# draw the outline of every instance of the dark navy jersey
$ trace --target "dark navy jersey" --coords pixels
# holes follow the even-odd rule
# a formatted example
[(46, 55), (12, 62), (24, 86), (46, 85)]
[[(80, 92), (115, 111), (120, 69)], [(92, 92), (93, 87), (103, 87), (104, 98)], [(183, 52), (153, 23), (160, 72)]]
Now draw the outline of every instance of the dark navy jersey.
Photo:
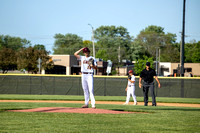
[(155, 70), (150, 68), (149, 70), (144, 69), (141, 73), (140, 76), (144, 81), (144, 82), (151, 83), (152, 83), (154, 79), (153, 80), (154, 76), (157, 76)]

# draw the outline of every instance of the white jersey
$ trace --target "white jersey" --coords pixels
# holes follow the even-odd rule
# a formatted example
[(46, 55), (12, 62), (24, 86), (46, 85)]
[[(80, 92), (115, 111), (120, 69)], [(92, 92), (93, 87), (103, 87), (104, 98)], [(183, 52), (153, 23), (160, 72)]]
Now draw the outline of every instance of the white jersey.
[(88, 63), (89, 59), (92, 58), (94, 59), (94, 65), (97, 66), (97, 62), (95, 58), (91, 56), (89, 57), (84, 56), (80, 56), (81, 64), (81, 72), (92, 72), (93, 74), (93, 68), (90, 67)]
[[(128, 82), (128, 86), (135, 86), (135, 82), (133, 83), (132, 84), (129, 80)], [(131, 81), (135, 81), (135, 76), (133, 74), (131, 77)]]

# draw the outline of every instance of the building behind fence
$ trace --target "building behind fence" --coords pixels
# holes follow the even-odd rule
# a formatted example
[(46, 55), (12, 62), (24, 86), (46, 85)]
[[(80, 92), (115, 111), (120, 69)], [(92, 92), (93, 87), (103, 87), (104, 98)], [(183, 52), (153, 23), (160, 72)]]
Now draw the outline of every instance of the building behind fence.
[[(5, 75), (1, 74), (0, 77), (0, 94), (19, 94), (42, 95), (83, 95), (83, 92), (81, 82), (81, 76), (57, 76), (47, 75), (43, 76), (33, 75)], [(155, 81), (155, 91), (157, 97), (171, 97), (194, 98), (200, 98), (200, 78), (169, 78), (171, 77), (166, 78), (162, 77), (164, 78), (159, 78), (162, 88), (158, 88)], [(103, 76), (100, 77), (95, 75), (94, 80), (94, 94), (100, 96), (126, 96), (125, 89), (127, 85), (127, 77), (123, 76), (124, 77), (115, 77), (107, 76), (109, 77)], [(136, 92), (135, 90), (136, 96), (143, 96), (143, 92), (141, 88), (138, 87), (139, 78), (136, 78)]]

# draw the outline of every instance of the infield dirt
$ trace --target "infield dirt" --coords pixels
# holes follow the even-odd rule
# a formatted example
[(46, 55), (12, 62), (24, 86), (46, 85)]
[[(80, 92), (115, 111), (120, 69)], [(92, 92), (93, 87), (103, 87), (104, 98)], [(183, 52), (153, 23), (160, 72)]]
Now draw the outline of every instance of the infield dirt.
[[(85, 103), (82, 101), (67, 101), (51, 100), (0, 100), (0, 102), (32, 102), (37, 103), (35, 102), (40, 103)], [(199, 109), (200, 105), (200, 104), (195, 104), (179, 103), (157, 103), (157, 106), (167, 106), (182, 107), (198, 107)], [(121, 105), (125, 102), (108, 101), (96, 101), (96, 104), (116, 104)], [(144, 105), (144, 103), (142, 102), (138, 102), (138, 105)], [(133, 102), (130, 102), (129, 105), (133, 105)], [(151, 106), (151, 103), (149, 103), (149, 106)]]

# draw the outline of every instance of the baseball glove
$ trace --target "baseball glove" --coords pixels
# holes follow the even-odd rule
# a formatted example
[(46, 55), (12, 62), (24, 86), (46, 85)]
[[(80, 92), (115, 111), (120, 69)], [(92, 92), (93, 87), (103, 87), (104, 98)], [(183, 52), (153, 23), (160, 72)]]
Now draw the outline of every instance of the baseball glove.
[(92, 58), (90, 58), (88, 62), (89, 66), (94, 66), (94, 59)]
[(131, 76), (129, 75), (128, 74), (128, 79), (132, 80), (131, 79)]

